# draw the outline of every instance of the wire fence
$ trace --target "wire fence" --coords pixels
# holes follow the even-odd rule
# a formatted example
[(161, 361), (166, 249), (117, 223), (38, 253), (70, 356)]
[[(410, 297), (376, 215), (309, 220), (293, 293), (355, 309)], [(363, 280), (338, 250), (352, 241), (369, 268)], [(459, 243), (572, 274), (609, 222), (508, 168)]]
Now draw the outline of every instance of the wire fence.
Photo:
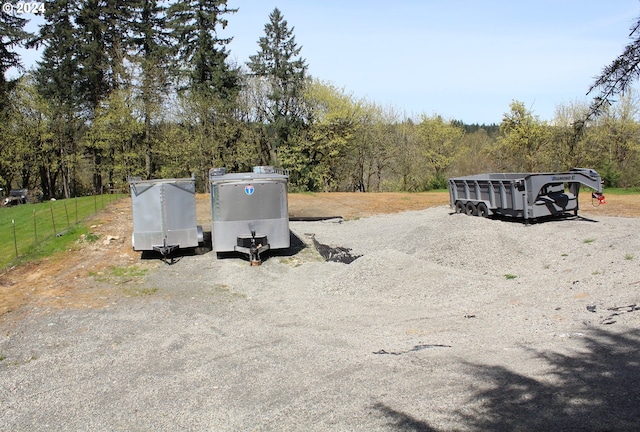
[(111, 193), (49, 201), (31, 204), (21, 204), (9, 207), (0, 207), (0, 268), (4, 267), (36, 247), (44, 241), (56, 236), (60, 237), (76, 227), (81, 222), (127, 194)]

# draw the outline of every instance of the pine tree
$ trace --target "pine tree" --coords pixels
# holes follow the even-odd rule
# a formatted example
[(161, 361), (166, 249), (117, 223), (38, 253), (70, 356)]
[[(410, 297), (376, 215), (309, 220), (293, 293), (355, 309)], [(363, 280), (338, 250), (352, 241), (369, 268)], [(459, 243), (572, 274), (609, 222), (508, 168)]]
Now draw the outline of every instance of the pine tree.
[[(117, 85), (113, 64), (114, 56), (112, 43), (115, 35), (120, 40), (122, 34), (126, 34), (126, 26), (116, 29), (114, 21), (105, 17), (108, 8), (113, 5), (113, 1), (85, 0), (80, 3), (78, 15), (75, 21), (77, 27), (75, 31), (78, 44), (77, 53), (79, 74), (78, 91), (83, 95), (82, 100), (83, 116), (92, 123), (96, 121), (95, 117), (102, 103)], [(104, 159), (100, 148), (96, 145), (94, 140), (88, 139), (85, 146), (87, 154), (91, 157), (93, 164), (93, 191), (99, 191), (102, 187), (101, 164)]]
[(250, 56), (250, 60), (247, 64), (253, 75), (267, 82), (268, 91), (267, 98), (270, 104), (265, 108), (266, 119), (269, 124), (267, 135), (267, 146), (271, 163), (277, 163), (277, 150), (280, 145), (286, 144), (296, 129), (301, 127), (303, 122), (303, 106), (302, 97), (306, 82), (306, 76), (307, 66), (304, 59), (299, 57), (301, 49), (295, 41), (294, 28), (289, 29), (287, 22), (277, 7), (269, 16), (269, 22), (265, 26), (265, 36), (261, 37), (258, 42), (260, 49), (256, 55)]
[[(599, 89), (599, 93), (594, 99), (592, 103), (587, 118), (583, 121), (585, 122), (593, 116), (597, 116), (603, 113), (607, 107), (611, 105), (614, 97), (625, 92), (640, 76), (640, 17), (638, 17), (635, 24), (631, 27), (629, 37), (633, 39), (625, 48), (622, 54), (617, 57), (612, 63), (604, 68), (601, 74), (587, 92), (589, 94)], [(585, 125), (579, 124), (580, 128)]]
[(190, 88), (200, 91), (206, 91), (222, 100), (229, 101), (234, 100), (239, 90), (239, 71), (229, 66), (227, 59), (229, 54), (226, 50), (226, 45), (230, 43), (232, 38), (218, 38), (218, 28), (224, 29), (229, 24), (224, 15), (235, 13), (238, 9), (227, 8), (227, 0), (180, 0), (172, 4), (168, 11), (168, 24), (172, 31), (172, 35), (176, 42), (176, 60), (187, 75)]
[(109, 93), (120, 86), (124, 77), (124, 61), (131, 32), (131, 2), (126, 2), (122, 0), (85, 0), (80, 3), (78, 15), (75, 21), (76, 26), (77, 50), (80, 77), (79, 90), (83, 95), (83, 103), (86, 116), (91, 119), (100, 102), (108, 97)]
[(8, 70), (12, 68), (22, 69), (22, 63), (19, 55), (15, 50), (16, 47), (24, 46), (26, 42), (32, 35), (24, 30), (27, 20), (21, 17), (3, 12), (0, 12), (0, 110), (4, 111), (4, 108), (8, 106), (7, 101), (8, 93), (13, 86), (14, 80), (8, 80), (5, 75)]
[(41, 185), (45, 196), (53, 197), (57, 194), (56, 178), (61, 175), (63, 195), (68, 198), (75, 194), (75, 170), (78, 152), (77, 143), (77, 133), (80, 128), (79, 115), (82, 98), (79, 84), (81, 80), (79, 60), (77, 54), (78, 50), (77, 33), (72, 21), (78, 14), (77, 3), (69, 0), (57, 0), (47, 3), (45, 14), (45, 24), (41, 27), (39, 37), (33, 42), (45, 46), (42, 56), (35, 73), (38, 92), (51, 104), (52, 118), (51, 125), (55, 143), (56, 155), (41, 165)]
[(10, 152), (15, 146), (10, 135), (10, 119), (16, 108), (11, 100), (12, 92), (18, 80), (9, 80), (6, 76), (7, 71), (12, 68), (21, 70), (22, 66), (19, 54), (15, 51), (16, 47), (24, 46), (26, 41), (31, 35), (24, 30), (26, 19), (0, 11), (0, 183), (8, 191), (11, 187), (12, 176), (11, 171), (12, 163), (8, 157)]
[(211, 166), (232, 166), (236, 163), (232, 156), (239, 140), (237, 121), (234, 117), (240, 86), (239, 69), (229, 65), (226, 46), (233, 38), (221, 38), (219, 31), (229, 25), (226, 16), (239, 10), (227, 7), (227, 0), (178, 0), (168, 10), (169, 25), (176, 48), (174, 54), (175, 60), (181, 71), (181, 78), (178, 88), (183, 114), (191, 147), (196, 149), (200, 158), (193, 168), (206, 181), (208, 170)]
[(170, 36), (166, 28), (166, 9), (155, 0), (140, 0), (134, 14), (133, 35), (131, 42), (133, 53), (132, 59), (137, 65), (140, 73), (139, 82), (139, 92), (144, 122), (144, 156), (146, 177), (151, 178), (156, 169), (153, 152), (152, 124), (155, 116), (159, 114), (164, 96), (167, 92), (171, 76), (169, 70)]

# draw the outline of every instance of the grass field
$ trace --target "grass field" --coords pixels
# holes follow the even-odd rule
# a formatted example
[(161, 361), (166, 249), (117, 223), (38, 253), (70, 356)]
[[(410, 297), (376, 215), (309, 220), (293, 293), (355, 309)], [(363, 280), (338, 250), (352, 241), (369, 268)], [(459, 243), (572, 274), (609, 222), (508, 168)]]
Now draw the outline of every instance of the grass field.
[(640, 187), (634, 187), (632, 188), (605, 188), (604, 191), (606, 194), (615, 195), (640, 195)]
[(87, 218), (124, 195), (121, 194), (82, 197), (32, 204), (26, 204), (0, 208), (0, 269), (12, 263), (24, 260), (48, 255), (56, 251), (67, 249), (68, 245), (78, 239), (81, 234), (86, 234), (88, 229), (81, 223)]

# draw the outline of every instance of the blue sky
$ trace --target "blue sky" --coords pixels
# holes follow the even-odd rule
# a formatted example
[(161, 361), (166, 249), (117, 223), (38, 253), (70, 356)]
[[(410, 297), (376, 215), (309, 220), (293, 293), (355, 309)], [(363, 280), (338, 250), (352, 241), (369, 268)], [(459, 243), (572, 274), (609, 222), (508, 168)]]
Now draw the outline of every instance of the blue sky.
[[(263, 36), (269, 13), (277, 6), (293, 31), (312, 76), (333, 84), (357, 98), (365, 98), (411, 117), (436, 114), (470, 123), (499, 123), (512, 100), (520, 100), (543, 120), (551, 120), (559, 104), (590, 100), (585, 93), (604, 66), (618, 56), (629, 41), (629, 29), (640, 12), (640, 0), (592, 0), (398, 0), (394, 2), (375, 0), (228, 0), (229, 7), (239, 7), (238, 13), (228, 16), (229, 24), (223, 35), (235, 38), (228, 47), (232, 59), (241, 65), (258, 50), (257, 40)], [(27, 65), (34, 63), (33, 53), (24, 57)]]
[(232, 57), (242, 64), (258, 50), (257, 39), (264, 34), (264, 27), (273, 8), (278, 7), (290, 26), (295, 26), (294, 34), (313, 76), (330, 82), (359, 98), (365, 98), (414, 117), (422, 113), (473, 123), (499, 123), (513, 99), (521, 101), (543, 120), (552, 120), (558, 104), (590, 99), (585, 94), (604, 66), (618, 56), (629, 41), (629, 28), (640, 14), (640, 0), (593, 1), (589, 0), (450, 0), (398, 0), (394, 2), (373, 0), (334, 0), (312, 1), (286, 0), (230, 0), (227, 4), (240, 10), (229, 18), (228, 34), (235, 36), (230, 48)]

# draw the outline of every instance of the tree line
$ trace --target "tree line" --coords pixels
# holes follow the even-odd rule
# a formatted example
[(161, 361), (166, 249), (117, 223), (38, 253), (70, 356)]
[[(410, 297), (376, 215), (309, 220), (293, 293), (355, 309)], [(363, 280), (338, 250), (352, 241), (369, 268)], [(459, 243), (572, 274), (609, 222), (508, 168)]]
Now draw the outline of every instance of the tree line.
[[(582, 165), (600, 170), (608, 186), (640, 186), (640, 125), (637, 120), (640, 106), (632, 92), (627, 91), (617, 103), (599, 106), (598, 116), (590, 116), (590, 105), (578, 102), (558, 106), (553, 121), (542, 121), (520, 101), (513, 101), (499, 125), (471, 125), (434, 114), (409, 118), (393, 108), (358, 98), (341, 88), (310, 75), (292, 28), (277, 7), (269, 15), (255, 53), (243, 65), (230, 62), (227, 46), (231, 39), (218, 37), (237, 11), (221, 0), (180, 0), (169, 2), (146, 0), (54, 0), (45, 2), (44, 24), (36, 35), (24, 31), (26, 19), (0, 12), (0, 105), (0, 186), (7, 190), (14, 188), (40, 189), (45, 197), (69, 197), (113, 189), (126, 190), (128, 177), (158, 178), (195, 177), (199, 190), (206, 190), (208, 169), (223, 166), (229, 171), (250, 171), (254, 165), (274, 165), (290, 172), (290, 188), (295, 191), (420, 191), (446, 187), (447, 176), (499, 171), (559, 171)], [(8, 69), (22, 67), (15, 47), (42, 48), (42, 57), (35, 68), (10, 81), (6, 76)]]

